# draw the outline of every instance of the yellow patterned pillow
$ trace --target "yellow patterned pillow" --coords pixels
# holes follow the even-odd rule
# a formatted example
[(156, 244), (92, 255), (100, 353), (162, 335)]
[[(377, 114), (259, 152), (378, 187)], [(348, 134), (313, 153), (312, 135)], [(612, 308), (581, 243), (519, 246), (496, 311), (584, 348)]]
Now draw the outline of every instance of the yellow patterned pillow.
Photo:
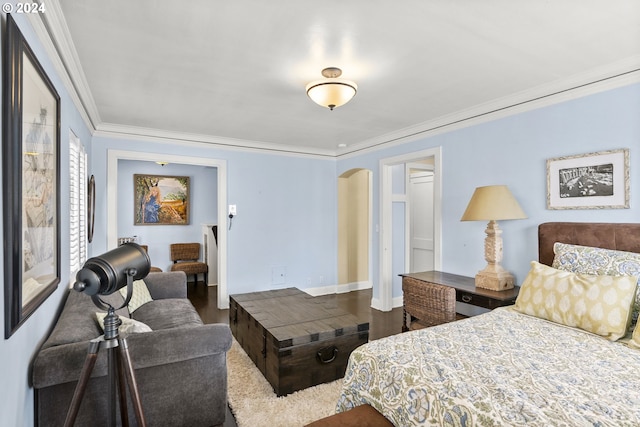
[[(138, 308), (144, 304), (153, 300), (144, 281), (142, 279), (133, 281), (133, 287), (131, 300), (129, 301), (128, 306), (129, 312), (132, 313)], [(123, 297), (126, 299), (127, 291), (127, 287), (124, 287), (119, 290)]]
[(637, 278), (632, 276), (612, 276), (579, 274), (558, 270), (532, 260), (530, 270), (522, 285), (514, 308), (521, 312), (568, 326), (582, 329), (615, 341), (624, 336), (631, 319), (631, 309), (635, 294)]

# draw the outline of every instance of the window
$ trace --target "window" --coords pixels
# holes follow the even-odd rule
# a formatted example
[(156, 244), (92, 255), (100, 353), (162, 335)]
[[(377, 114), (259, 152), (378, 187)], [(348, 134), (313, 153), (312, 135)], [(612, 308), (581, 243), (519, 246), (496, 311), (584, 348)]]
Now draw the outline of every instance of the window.
[(70, 132), (70, 163), (70, 247), (70, 275), (72, 283), (76, 274), (85, 262), (87, 257), (87, 158), (85, 150), (79, 138), (72, 132)]

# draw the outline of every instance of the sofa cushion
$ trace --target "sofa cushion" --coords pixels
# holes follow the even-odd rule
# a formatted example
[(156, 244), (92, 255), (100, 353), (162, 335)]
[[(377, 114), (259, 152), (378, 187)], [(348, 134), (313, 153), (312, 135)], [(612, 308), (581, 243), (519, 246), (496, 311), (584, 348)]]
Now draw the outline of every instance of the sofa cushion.
[(132, 318), (146, 324), (153, 330), (169, 329), (171, 328), (200, 326), (204, 324), (189, 300), (185, 299), (163, 299), (161, 300), (155, 300), (140, 307), (132, 314)]
[(87, 341), (99, 337), (102, 333), (95, 319), (95, 315), (96, 307), (90, 297), (82, 293), (70, 290), (67, 297), (64, 308), (50, 336), (44, 344), (43, 348), (72, 343)]

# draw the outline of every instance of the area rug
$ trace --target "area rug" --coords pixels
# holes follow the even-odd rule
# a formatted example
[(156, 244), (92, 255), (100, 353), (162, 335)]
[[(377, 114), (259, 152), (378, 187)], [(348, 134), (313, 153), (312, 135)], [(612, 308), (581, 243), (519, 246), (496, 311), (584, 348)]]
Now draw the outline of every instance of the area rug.
[(227, 353), (228, 373), (228, 395), (229, 405), (236, 419), (238, 427), (299, 427), (335, 413), (336, 404), (340, 394), (342, 379), (295, 392), (286, 396), (277, 397), (271, 386), (234, 338), (231, 350)]

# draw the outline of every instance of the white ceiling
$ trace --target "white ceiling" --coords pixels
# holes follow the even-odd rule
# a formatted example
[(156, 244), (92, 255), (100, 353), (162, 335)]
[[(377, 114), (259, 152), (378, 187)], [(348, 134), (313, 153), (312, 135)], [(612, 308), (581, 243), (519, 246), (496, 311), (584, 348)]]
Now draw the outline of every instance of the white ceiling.
[[(467, 0), (337, 1), (312, 2), (305, 0), (168, 1), (150, 0), (51, 0), (59, 12), (42, 15), (93, 125), (98, 131), (169, 136), (208, 143), (220, 143), (332, 155), (381, 144), (447, 124), (604, 80), (627, 79), (640, 80), (640, 0)], [(343, 78), (355, 81), (360, 89), (351, 102), (331, 112), (313, 103), (304, 93), (307, 82), (321, 78), (320, 71), (329, 65), (343, 68)]]

